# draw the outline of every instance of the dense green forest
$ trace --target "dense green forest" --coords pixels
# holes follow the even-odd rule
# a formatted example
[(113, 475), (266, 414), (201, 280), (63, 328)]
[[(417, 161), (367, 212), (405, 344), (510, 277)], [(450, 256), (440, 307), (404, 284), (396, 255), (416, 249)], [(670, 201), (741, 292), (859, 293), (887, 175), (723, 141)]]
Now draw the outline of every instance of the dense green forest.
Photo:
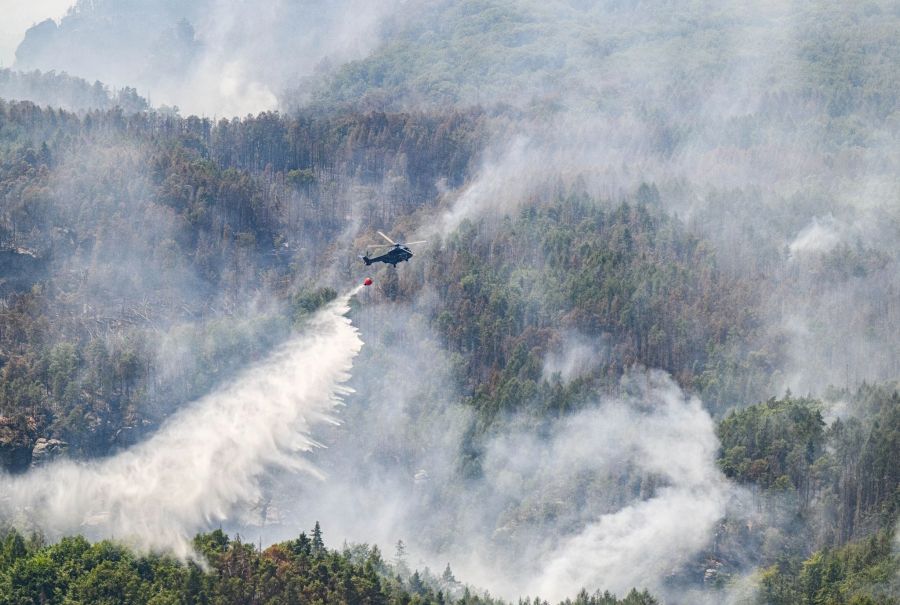
[[(266, 474), (253, 489), (213, 494), (250, 517), (215, 532), (218, 509), (193, 542), (193, 561), (103, 539), (109, 510), (88, 516), (76, 528), (34, 525), (23, 510), (1, 521), (0, 603), (504, 603), (483, 591), (538, 594), (578, 605), (634, 605), (664, 602), (895, 604), (900, 600), (900, 336), (900, 215), (897, 202), (900, 12), (892, 2), (778, 4), (414, 0), (400, 9), (333, 2), (318, 15), (303, 2), (258, 15), (208, 2), (78, 0), (65, 17), (32, 26), (16, 53), (18, 70), (0, 69), (0, 478), (10, 490), (54, 465), (88, 473), (149, 440), (208, 394), (233, 390), (244, 370), (262, 365), (297, 335), (316, 331), (317, 312), (370, 276), (375, 282), (347, 304), (362, 342), (333, 424), (299, 448), (325, 480)], [(378, 230), (401, 241), (426, 240), (408, 264), (365, 267), (357, 257), (379, 242)], [(286, 542), (325, 510), (338, 533), (364, 532), (339, 550), (325, 549), (320, 528)], [(378, 550), (403, 538), (424, 562), (452, 558), (442, 575), (405, 559), (402, 542), (390, 563)], [(696, 520), (660, 505), (693, 498)], [(249, 524), (267, 544), (227, 537)], [(185, 106), (153, 104), (156, 92)], [(688, 534), (705, 538), (701, 546), (681, 545)], [(696, 531), (669, 535), (689, 522)]]
[[(751, 489), (758, 499), (760, 512), (785, 518), (784, 528), (756, 533), (726, 521), (721, 528), (718, 554), (722, 560), (736, 560), (744, 552), (760, 553), (756, 563), (762, 567), (760, 602), (783, 603), (896, 602), (898, 573), (896, 546), (893, 532), (900, 507), (900, 483), (895, 454), (900, 436), (900, 418), (896, 385), (864, 385), (854, 392), (831, 392), (827, 401), (787, 396), (728, 413), (716, 429), (722, 444), (718, 463), (726, 476)], [(825, 421), (823, 416), (838, 402), (849, 402), (850, 414)]]
[(900, 509), (900, 471), (895, 463), (895, 454), (900, 438), (900, 403), (895, 385), (864, 386), (854, 393), (831, 393), (834, 398), (848, 398), (852, 403), (853, 414), (826, 424), (822, 416), (822, 401), (795, 398), (775, 399), (731, 413), (720, 423), (718, 431), (722, 446), (721, 467), (728, 477), (770, 493), (788, 493), (801, 516), (815, 506), (825, 512), (824, 517), (813, 522), (820, 523), (818, 543), (842, 544), (855, 537), (864, 537), (892, 523)]
[[(427, 569), (410, 571), (403, 556), (402, 542), (392, 563), (387, 562), (376, 545), (346, 545), (340, 550), (327, 549), (318, 522), (310, 534), (301, 533), (297, 539), (270, 546), (262, 551), (237, 537), (232, 539), (219, 530), (197, 536), (193, 541), (200, 560), (186, 563), (164, 556), (135, 554), (126, 547), (107, 541), (91, 544), (82, 537), (67, 537), (52, 545), (44, 544), (39, 535), (25, 538), (14, 530), (4, 532), (0, 549), (0, 603), (12, 605), (31, 603), (51, 604), (62, 603), (109, 604), (255, 603), (264, 604), (310, 603), (436, 605), (504, 605), (504, 601), (471, 591), (456, 579), (449, 565), (438, 576)], [(659, 602), (647, 593), (634, 590), (622, 600), (607, 592), (590, 594), (584, 591), (574, 601), (567, 600), (565, 605), (655, 605)], [(545, 605), (546, 601), (537, 598), (518, 601), (519, 605)]]
[(757, 600), (762, 603), (780, 604), (795, 603), (809, 604), (818, 603), (891, 604), (900, 601), (897, 571), (897, 556), (893, 538), (889, 532), (882, 532), (866, 540), (837, 549), (819, 551), (806, 560), (784, 560), (762, 571), (760, 575), (761, 590)]

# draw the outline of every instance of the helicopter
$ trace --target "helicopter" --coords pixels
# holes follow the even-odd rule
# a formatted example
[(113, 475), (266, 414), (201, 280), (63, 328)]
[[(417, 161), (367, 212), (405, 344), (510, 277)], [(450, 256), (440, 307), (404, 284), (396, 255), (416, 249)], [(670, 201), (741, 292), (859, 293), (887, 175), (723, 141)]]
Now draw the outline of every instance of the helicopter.
[(381, 262), (395, 266), (401, 262), (408, 261), (413, 255), (408, 246), (425, 243), (425, 240), (403, 243), (399, 243), (394, 241), (382, 232), (378, 231), (376, 232), (390, 244), (379, 244), (371, 246), (373, 248), (389, 248), (391, 249), (379, 256), (370, 258), (367, 253), (359, 257), (364, 261), (367, 266), (377, 262)]

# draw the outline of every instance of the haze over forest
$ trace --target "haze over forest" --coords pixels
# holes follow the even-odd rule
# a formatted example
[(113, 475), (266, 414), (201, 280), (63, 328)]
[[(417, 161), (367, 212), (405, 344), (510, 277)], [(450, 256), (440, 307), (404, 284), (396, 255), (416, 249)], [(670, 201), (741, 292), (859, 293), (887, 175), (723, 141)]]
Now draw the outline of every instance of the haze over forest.
[[(891, 1), (841, 2), (430, 0), (252, 2), (248, 0), (49, 0), (25, 6), (0, 0), (0, 420), (0, 603), (396, 603), (646, 605), (657, 603), (801, 604), (900, 604), (900, 44), (900, 5)], [(413, 246), (410, 262), (366, 265), (357, 256), (386, 252), (380, 232)]]

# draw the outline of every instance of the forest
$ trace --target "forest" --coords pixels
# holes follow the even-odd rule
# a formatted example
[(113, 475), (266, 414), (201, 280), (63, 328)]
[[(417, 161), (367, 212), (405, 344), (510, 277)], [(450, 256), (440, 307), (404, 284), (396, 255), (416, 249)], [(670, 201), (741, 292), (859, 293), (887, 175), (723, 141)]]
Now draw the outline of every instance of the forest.
[[(78, 0), (58, 22), (39, 23), (25, 34), (13, 67), (0, 74), (0, 603), (391, 603), (645, 605), (653, 603), (900, 604), (900, 215), (898, 211), (900, 12), (889, 2), (779, 6), (555, 2), (520, 0), (418, 1), (413, 12), (336, 3), (313, 20), (298, 7), (273, 8), (262, 41), (242, 8), (171, 2)], [(216, 484), (204, 524), (192, 526), (174, 513), (171, 553), (140, 534), (124, 536), (111, 519), (154, 508), (129, 491), (85, 511), (28, 495), (31, 484), (70, 476), (74, 485), (131, 454), (139, 467), (154, 439), (203, 405), (238, 392), (308, 336), (325, 333), (325, 317), (343, 304), (361, 348), (328, 394), (338, 407), (304, 416), (294, 445), (247, 429), (233, 446), (249, 459), (275, 442), (274, 468), (253, 461), (251, 487)], [(379, 242), (378, 230), (400, 241), (425, 240), (408, 264), (366, 267), (357, 257)], [(304, 386), (325, 369), (313, 364), (283, 378), (302, 408)], [(185, 459), (207, 449), (210, 429), (183, 445)], [(358, 41), (352, 49), (334, 46), (348, 34)], [(292, 22), (319, 45), (297, 40)], [(218, 69), (229, 84), (209, 84)]]
[[(2, 568), (4, 582), (1, 603), (157, 603), (314, 603), (502, 605), (503, 601), (473, 593), (456, 579), (448, 564), (439, 576), (427, 570), (409, 572), (401, 541), (391, 562), (386, 561), (377, 546), (360, 545), (346, 546), (341, 550), (330, 550), (325, 546), (318, 522), (309, 534), (303, 532), (296, 539), (270, 546), (263, 551), (217, 530), (194, 538), (195, 547), (208, 565), (186, 564), (164, 556), (137, 556), (121, 546), (107, 541), (91, 544), (81, 537), (66, 538), (53, 545), (43, 544), (39, 535), (27, 539), (13, 530), (3, 535)], [(659, 602), (647, 593), (634, 590), (620, 600), (608, 592), (589, 595), (584, 591), (566, 605), (655, 605)], [(547, 602), (538, 598), (519, 600), (518, 605), (542, 605)]]

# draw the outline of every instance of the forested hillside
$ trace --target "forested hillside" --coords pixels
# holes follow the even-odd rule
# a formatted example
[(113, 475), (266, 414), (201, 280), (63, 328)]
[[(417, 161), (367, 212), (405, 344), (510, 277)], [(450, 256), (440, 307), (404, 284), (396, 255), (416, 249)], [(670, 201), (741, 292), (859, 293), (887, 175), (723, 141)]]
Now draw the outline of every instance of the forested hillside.
[[(0, 74), (0, 603), (490, 603), (612, 605), (623, 603), (896, 604), (900, 598), (900, 330), (900, 103), (900, 10), (890, 2), (785, 4), (452, 0), (274, 3), (77, 0), (65, 16), (24, 31), (14, 68)], [(385, 250), (380, 232), (412, 246), (409, 263), (365, 265), (358, 256)], [(325, 549), (317, 520), (345, 547)]]
[[(382, 223), (403, 212), (417, 199), (432, 197), (436, 181), (460, 182), (477, 145), (478, 113), (455, 113), (442, 118), (411, 114), (371, 114), (324, 119), (279, 117), (276, 113), (234, 122), (127, 113), (120, 109), (78, 115), (22, 102), (0, 105), (0, 125), (3, 214), (0, 228), (5, 266), (3, 284), (8, 303), (3, 315), (3, 460), (8, 469), (25, 470), (36, 440), (64, 440), (73, 455), (100, 455), (133, 442), (182, 403), (204, 393), (230, 371), (263, 354), (286, 335), (296, 307), (330, 269), (323, 263), (303, 262), (316, 249), (331, 259), (349, 213), (359, 213), (355, 220)], [(394, 175), (389, 190), (381, 189), (386, 172)], [(372, 195), (363, 207), (354, 204), (361, 195)]]
[[(134, 439), (181, 403), (201, 394), (241, 359), (258, 358), (285, 332), (292, 301), (317, 280), (335, 281), (320, 263), (303, 261), (315, 249), (345, 265), (351, 260), (338, 246), (348, 217), (363, 224), (387, 224), (439, 201), (435, 183), (461, 184), (478, 154), (481, 113), (423, 114), (368, 114), (327, 119), (266, 115), (234, 122), (124, 113), (120, 110), (77, 115), (15, 102), (4, 107), (4, 244), (10, 269), (6, 278), (11, 304), (5, 316), (11, 362), (4, 373), (6, 388), (6, 426), (16, 436), (16, 469), (27, 463), (26, 448), (39, 439), (61, 439), (73, 447), (72, 454), (103, 454)], [(469, 222), (424, 256), (417, 271), (392, 286), (393, 274), (384, 272), (384, 297), (401, 303), (426, 286), (435, 288), (442, 302), (428, 317), (448, 348), (466, 359), (458, 378), (487, 422), (497, 413), (535, 406), (566, 413), (595, 388), (610, 390), (626, 368), (638, 364), (666, 369), (685, 387), (697, 390), (714, 411), (763, 397), (776, 382), (777, 342), (748, 359), (735, 359), (734, 347), (751, 345), (760, 335), (759, 296), (750, 283), (718, 271), (714, 250), (663, 211), (657, 189), (643, 184), (631, 198), (618, 202), (595, 199), (576, 188), (539, 201), (496, 228)], [(587, 375), (568, 387), (545, 371), (543, 357), (562, 347), (569, 332), (606, 343)], [(190, 365), (179, 368), (153, 354), (191, 357)]]
[(811, 520), (818, 534), (817, 542), (827, 544), (842, 544), (856, 537), (864, 537), (892, 523), (900, 507), (900, 472), (893, 460), (900, 436), (900, 403), (895, 385), (863, 386), (856, 393), (832, 392), (831, 397), (848, 400), (851, 412), (826, 423), (822, 416), (824, 404), (817, 400), (788, 398), (768, 401), (728, 415), (718, 426), (723, 453), (719, 461), (725, 475), (769, 493), (788, 493), (799, 514), (818, 508), (821, 518)]

